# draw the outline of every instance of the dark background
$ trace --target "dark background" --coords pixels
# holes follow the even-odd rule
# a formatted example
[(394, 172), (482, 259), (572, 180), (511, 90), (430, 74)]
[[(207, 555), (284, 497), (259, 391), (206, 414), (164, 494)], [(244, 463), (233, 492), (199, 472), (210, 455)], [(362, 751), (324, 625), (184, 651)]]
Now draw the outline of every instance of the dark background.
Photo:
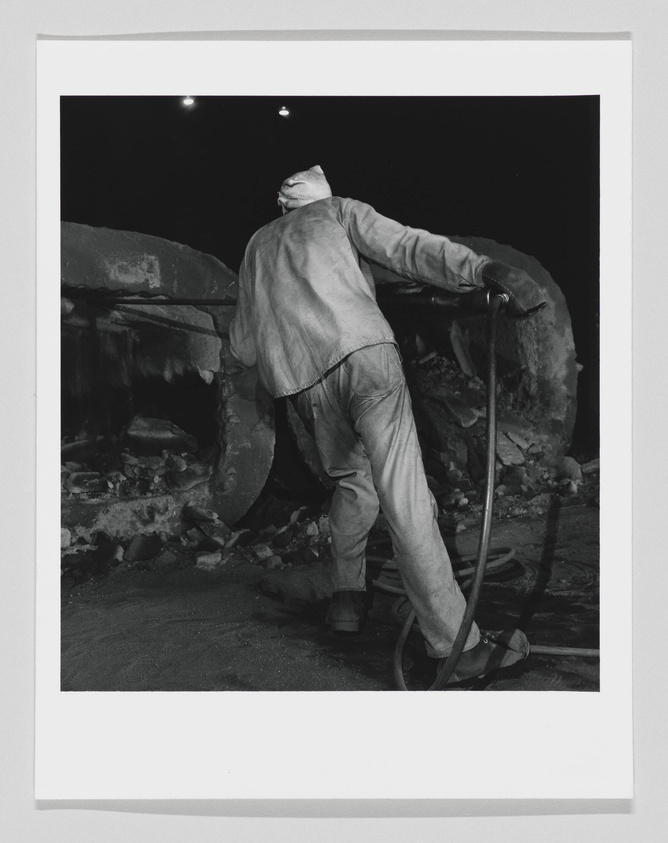
[[(285, 97), (204, 97), (187, 108), (180, 97), (62, 97), (61, 106), (62, 220), (158, 235), (213, 255), (237, 272), (246, 243), (254, 231), (279, 214), (276, 195), (282, 180), (294, 172), (320, 163), (335, 194), (357, 198), (405, 224), (442, 234), (488, 237), (538, 258), (564, 292), (569, 306), (579, 361), (584, 367), (579, 380), (578, 414), (572, 451), (593, 452), (598, 446), (599, 97)], [(283, 104), (291, 111), (287, 118), (277, 114)]]

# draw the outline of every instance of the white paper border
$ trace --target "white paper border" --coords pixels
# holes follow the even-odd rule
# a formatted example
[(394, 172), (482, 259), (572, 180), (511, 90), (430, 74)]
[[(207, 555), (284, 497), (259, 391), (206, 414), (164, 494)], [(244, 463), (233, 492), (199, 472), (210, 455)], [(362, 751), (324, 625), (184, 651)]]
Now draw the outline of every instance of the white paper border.
[[(38, 43), (38, 246), (37, 591), (36, 798), (41, 799), (354, 799), (629, 798), (632, 794), (631, 639), (631, 45), (623, 41), (326, 41), (169, 41), (46, 41)], [(426, 693), (211, 693), (76, 693), (59, 691), (60, 604), (59, 600), (60, 460), (53, 422), (59, 412), (59, 194), (58, 111), (60, 95), (183, 95), (551, 95), (600, 94), (601, 98), (601, 461), (603, 466), (601, 496), (601, 691), (597, 693), (544, 692)], [(614, 491), (610, 483), (610, 465), (614, 465)]]

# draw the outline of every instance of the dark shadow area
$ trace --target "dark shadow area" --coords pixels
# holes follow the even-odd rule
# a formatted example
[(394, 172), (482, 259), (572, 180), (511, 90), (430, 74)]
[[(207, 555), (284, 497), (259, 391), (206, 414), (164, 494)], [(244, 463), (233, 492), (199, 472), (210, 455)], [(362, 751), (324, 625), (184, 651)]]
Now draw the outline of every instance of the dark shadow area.
[[(188, 109), (179, 97), (95, 97), (62, 97), (61, 104), (62, 220), (156, 235), (213, 255), (237, 272), (248, 239), (260, 227), (277, 216), (276, 193), (285, 176), (318, 163), (324, 168), (335, 194), (365, 200), (383, 214), (411, 226), (442, 234), (488, 237), (536, 257), (564, 291), (569, 308), (582, 371), (575, 449), (595, 450), (598, 443), (598, 359), (599, 101), (597, 96), (494, 97), (201, 97)], [(279, 116), (280, 107), (287, 106), (289, 116)]]

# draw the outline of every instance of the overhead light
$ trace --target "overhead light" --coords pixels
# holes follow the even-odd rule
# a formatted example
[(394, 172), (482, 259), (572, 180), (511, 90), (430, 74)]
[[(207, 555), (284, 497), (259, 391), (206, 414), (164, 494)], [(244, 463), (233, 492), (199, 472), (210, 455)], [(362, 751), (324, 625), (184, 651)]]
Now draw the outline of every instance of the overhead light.
[(279, 115), (285, 117), (289, 116), (290, 113), (288, 109), (284, 106), (278, 111)]
[(194, 104), (194, 100), (191, 96), (186, 96), (183, 100), (183, 104), (187, 106), (190, 106)]

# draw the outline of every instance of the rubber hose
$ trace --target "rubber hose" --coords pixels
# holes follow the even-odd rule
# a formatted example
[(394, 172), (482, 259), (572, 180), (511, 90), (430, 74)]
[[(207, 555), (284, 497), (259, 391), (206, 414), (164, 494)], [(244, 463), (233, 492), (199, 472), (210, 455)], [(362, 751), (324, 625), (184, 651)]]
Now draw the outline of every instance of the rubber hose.
[[(478, 549), (476, 568), (467, 602), (467, 606), (450, 654), (443, 660), (433, 684), (426, 690), (435, 691), (444, 689), (453, 673), (465, 646), (473, 621), (483, 582), (490, 542), (496, 459), (496, 318), (500, 307), (506, 297), (488, 294), (489, 305), (487, 313), (487, 337), (488, 355), (486, 403), (487, 407), (486, 434), (487, 446), (483, 519)], [(416, 615), (412, 610), (404, 624), (395, 648), (394, 663), (394, 674), (396, 683), (400, 690), (408, 690), (403, 673), (403, 654), (406, 641)]]
[[(369, 579), (370, 584), (379, 591), (394, 595), (405, 596), (407, 592), (402, 588), (385, 583), (379, 579)], [(509, 561), (514, 557), (515, 550), (511, 549), (499, 558), (487, 563), (486, 568), (487, 572), (503, 567)], [(467, 587), (470, 581), (468, 576), (475, 573), (475, 566), (472, 566), (456, 570), (455, 575), (462, 589)], [(366, 556), (366, 561), (389, 561), (382, 557), (374, 556)]]
[(600, 650), (588, 648), (577, 648), (554, 646), (534, 645), (530, 645), (530, 654), (567, 656), (600, 657)]

